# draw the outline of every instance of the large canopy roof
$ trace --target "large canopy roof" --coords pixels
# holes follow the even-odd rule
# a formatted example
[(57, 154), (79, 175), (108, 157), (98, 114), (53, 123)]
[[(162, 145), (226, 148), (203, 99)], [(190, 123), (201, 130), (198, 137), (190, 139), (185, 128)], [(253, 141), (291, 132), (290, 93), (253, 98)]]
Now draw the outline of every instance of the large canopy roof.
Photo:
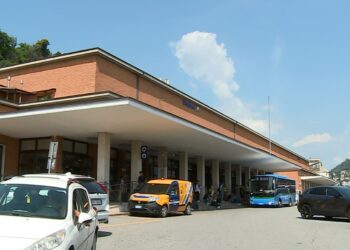
[(171, 152), (187, 151), (190, 156), (203, 156), (207, 159), (217, 159), (221, 161), (226, 161), (266, 171), (283, 171), (300, 169), (299, 167), (267, 153), (248, 146), (182, 119), (127, 98), (114, 98), (109, 100), (84, 102), (78, 102), (47, 106), (39, 106), (35, 108), (0, 114), (0, 133), (15, 138), (24, 138), (43, 137), (55, 135), (84, 141), (97, 143), (98, 132), (107, 132), (111, 134), (112, 145), (128, 144), (132, 141), (140, 141), (151, 147), (166, 147)]

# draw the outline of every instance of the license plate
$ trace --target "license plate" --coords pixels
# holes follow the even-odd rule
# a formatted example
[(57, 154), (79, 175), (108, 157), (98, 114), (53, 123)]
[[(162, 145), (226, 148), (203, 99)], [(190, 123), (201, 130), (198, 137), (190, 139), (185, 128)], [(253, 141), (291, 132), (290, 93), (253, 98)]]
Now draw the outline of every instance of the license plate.
[(135, 205), (135, 208), (138, 209), (142, 209), (142, 205)]
[(93, 199), (91, 200), (92, 204), (93, 205), (102, 205), (102, 200), (100, 199)]

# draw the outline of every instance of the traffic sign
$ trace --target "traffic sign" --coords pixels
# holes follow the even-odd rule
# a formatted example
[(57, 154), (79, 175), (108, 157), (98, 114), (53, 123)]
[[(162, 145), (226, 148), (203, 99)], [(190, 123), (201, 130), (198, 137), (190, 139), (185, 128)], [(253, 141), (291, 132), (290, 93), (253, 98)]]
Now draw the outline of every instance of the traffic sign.
[(147, 159), (147, 155), (148, 147), (146, 146), (141, 146), (141, 159)]

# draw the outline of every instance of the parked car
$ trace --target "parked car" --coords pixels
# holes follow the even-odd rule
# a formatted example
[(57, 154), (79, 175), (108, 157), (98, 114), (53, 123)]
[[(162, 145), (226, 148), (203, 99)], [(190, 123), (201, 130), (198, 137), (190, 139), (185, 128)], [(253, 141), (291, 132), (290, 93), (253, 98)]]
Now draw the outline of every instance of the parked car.
[(324, 216), (329, 219), (333, 217), (347, 217), (350, 221), (350, 188), (341, 186), (321, 186), (308, 189), (300, 196), (298, 206), (298, 210), (301, 214), (302, 218), (307, 219), (313, 218), (313, 216), (318, 215)]
[(192, 194), (193, 190), (192, 183), (188, 181), (181, 180), (161, 179), (151, 180), (144, 184), (138, 192), (131, 195), (129, 201), (129, 211), (131, 215), (142, 213), (157, 215), (161, 217), (166, 217), (168, 213), (176, 213), (180, 212), (186, 215), (191, 215)]
[(93, 208), (86, 189), (78, 183), (72, 182), (66, 175), (57, 175), (40, 174), (36, 175), (27, 175), (16, 177), (0, 183), (0, 236), (2, 248), (4, 247), (9, 250), (14, 249), (24, 249), (28, 250), (35, 249), (96, 249), (97, 237), (99, 227), (96, 212)]
[(66, 173), (66, 176), (71, 179), (71, 180), (79, 183), (85, 187), (88, 190), (92, 205), (97, 209), (97, 217), (99, 222), (102, 223), (108, 223), (109, 221), (109, 197), (107, 188), (102, 184), (96, 181), (94, 178), (86, 176), (80, 175), (74, 175), (70, 173)]

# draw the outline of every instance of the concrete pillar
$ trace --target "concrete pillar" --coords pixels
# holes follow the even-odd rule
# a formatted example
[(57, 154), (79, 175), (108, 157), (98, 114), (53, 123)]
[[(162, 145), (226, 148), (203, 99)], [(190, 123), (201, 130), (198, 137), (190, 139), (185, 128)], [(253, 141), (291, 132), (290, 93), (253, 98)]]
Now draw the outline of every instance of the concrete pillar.
[(227, 192), (231, 193), (232, 188), (231, 177), (231, 163), (227, 162), (226, 164), (225, 162), (225, 185)]
[(242, 167), (241, 165), (237, 165), (236, 168), (236, 182), (238, 186), (241, 186), (242, 184)]
[(109, 184), (110, 172), (110, 156), (111, 138), (110, 134), (105, 132), (100, 132), (102, 133), (98, 133), (98, 138), (97, 169), (97, 180), (107, 185)]
[(197, 169), (197, 180), (199, 180), (201, 187), (201, 194), (200, 192), (201, 197), (200, 198), (202, 199), (205, 193), (205, 158), (203, 156), (199, 156), (197, 159), (196, 163)]
[(158, 161), (157, 159), (158, 165), (158, 178), (167, 178), (167, 169), (168, 155), (167, 148), (162, 147), (158, 149)]
[(246, 191), (247, 189), (250, 193), (250, 187), (249, 182), (251, 177), (250, 168), (251, 167), (246, 167), (245, 170), (245, 181)]
[(186, 152), (180, 152), (179, 159), (179, 171), (180, 179), (184, 180), (188, 180), (188, 153)]
[(212, 172), (212, 185), (215, 191), (219, 186), (219, 160), (212, 160), (212, 164), (211, 168)]
[(138, 179), (139, 173), (141, 170), (142, 172), (142, 167), (141, 150), (142, 142), (138, 141), (132, 141), (131, 146), (131, 181), (132, 183), (136, 183)]

